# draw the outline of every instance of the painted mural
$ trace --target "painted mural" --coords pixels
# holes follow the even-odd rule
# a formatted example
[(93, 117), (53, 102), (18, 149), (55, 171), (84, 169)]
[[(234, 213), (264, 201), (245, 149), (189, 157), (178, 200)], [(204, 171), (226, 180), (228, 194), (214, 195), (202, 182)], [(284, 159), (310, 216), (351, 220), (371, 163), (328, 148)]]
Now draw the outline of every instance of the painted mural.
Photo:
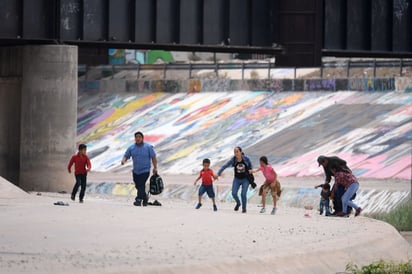
[[(356, 203), (360, 205), (367, 205), (364, 209), (364, 213), (374, 213), (389, 212), (402, 202), (407, 201), (410, 197), (409, 191), (401, 190), (387, 190), (365, 189), (361, 188), (357, 193)], [(278, 207), (294, 207), (303, 208), (309, 206), (316, 210), (319, 208), (319, 198), (320, 190), (312, 188), (283, 188), (282, 195), (278, 201)], [(133, 201), (136, 193), (135, 187), (133, 183), (125, 183), (105, 182), (93, 183), (88, 183), (87, 192), (94, 194), (113, 195), (127, 197), (128, 202)], [(197, 200), (199, 186), (194, 187), (193, 185), (183, 184), (166, 184), (163, 193), (152, 197), (152, 199), (159, 199), (163, 201), (171, 199), (177, 200), (192, 201), (194, 204)], [(231, 186), (215, 184), (214, 188), (216, 195), (216, 201), (219, 203), (234, 202), (231, 192)], [(261, 197), (257, 193), (257, 189), (249, 188), (247, 194), (248, 202), (256, 205), (261, 204)], [(269, 194), (266, 201), (269, 204), (273, 203)], [(203, 199), (208, 199), (207, 195), (204, 195)]]
[[(154, 144), (159, 160), (159, 167), (164, 174), (193, 174), (197, 172), (202, 159), (206, 157), (211, 159), (214, 166), (218, 166), (232, 156), (234, 146), (241, 146), (257, 166), (260, 155), (267, 155), (271, 163), (282, 176), (318, 176), (323, 174), (316, 162), (317, 155), (336, 155), (346, 159), (357, 176), (383, 179), (388, 178), (411, 179), (412, 127), (412, 96), (408, 93), (387, 92), (383, 93), (371, 92), (276, 92), (257, 91), (172, 93), (159, 92), (147, 93), (103, 91), (80, 88), (79, 92), (78, 111), (78, 142), (87, 143), (95, 171), (125, 172), (130, 170), (130, 166), (121, 166), (120, 161), (126, 148), (133, 143), (133, 135), (135, 131), (142, 131), (145, 135), (145, 141)], [(322, 85), (329, 89), (330, 83), (318, 83)]]
[(109, 64), (113, 65), (130, 64), (154, 64), (158, 62), (165, 63), (173, 62), (174, 60), (172, 53), (168, 51), (158, 50), (143, 50), (121, 49), (108, 49)]

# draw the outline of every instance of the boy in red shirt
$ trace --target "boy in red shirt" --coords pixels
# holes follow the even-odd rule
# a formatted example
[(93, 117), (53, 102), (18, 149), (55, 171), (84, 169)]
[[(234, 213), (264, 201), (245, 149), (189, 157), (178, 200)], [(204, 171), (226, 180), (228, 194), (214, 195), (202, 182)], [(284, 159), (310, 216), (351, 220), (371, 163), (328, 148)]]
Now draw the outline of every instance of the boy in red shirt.
[(78, 148), (78, 153), (72, 156), (70, 160), (67, 168), (69, 173), (71, 173), (71, 168), (74, 163), (74, 171), (76, 181), (70, 198), (74, 201), (78, 190), (79, 186), (81, 187), (79, 198), (80, 203), (83, 203), (83, 199), (85, 194), (87, 179), (87, 173), (91, 168), (91, 164), (90, 160), (86, 154), (87, 146), (84, 144), (80, 144)]
[(199, 179), (202, 179), (202, 183), (199, 189), (198, 199), (198, 203), (195, 209), (199, 209), (202, 205), (201, 201), (203, 193), (207, 192), (208, 197), (212, 199), (213, 203), (213, 210), (217, 212), (217, 207), (215, 201), (215, 195), (213, 187), (213, 179), (217, 179), (218, 178), (217, 174), (216, 176), (211, 168), (210, 170), (210, 160), (206, 158), (206, 159), (203, 160), (203, 169), (201, 170), (199, 175), (195, 181), (194, 184), (195, 186)]

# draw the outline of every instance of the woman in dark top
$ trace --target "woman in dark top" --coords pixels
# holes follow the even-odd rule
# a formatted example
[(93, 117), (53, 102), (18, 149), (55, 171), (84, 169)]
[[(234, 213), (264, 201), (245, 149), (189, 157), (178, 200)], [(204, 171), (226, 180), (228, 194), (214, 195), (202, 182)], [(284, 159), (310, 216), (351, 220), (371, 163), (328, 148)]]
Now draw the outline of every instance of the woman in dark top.
[[(234, 167), (234, 177), (232, 185), (232, 195), (236, 203), (234, 210), (238, 211), (240, 206), (242, 205), (242, 213), (246, 213), (247, 199), (247, 192), (249, 184), (248, 177), (249, 170), (253, 168), (249, 158), (243, 153), (241, 147), (234, 147), (234, 156), (220, 168), (217, 174), (219, 177), (226, 168), (230, 166)], [(241, 201), (239, 200), (238, 193), (240, 186), (242, 186), (241, 197)]]
[[(326, 156), (320, 155), (317, 160), (319, 166), (323, 165), (325, 176), (326, 176), (325, 180), (325, 184), (330, 184), (332, 176), (334, 176), (331, 170), (332, 165), (333, 166), (337, 167), (341, 170), (350, 173), (352, 173), (351, 169), (347, 165), (346, 161), (336, 156)], [(334, 215), (338, 213), (343, 211), (342, 206), (342, 201), (341, 199), (345, 191), (342, 186), (334, 187), (334, 191), (332, 191), (331, 195), (333, 199), (334, 211)], [(356, 192), (351, 199), (352, 201), (356, 196)], [(348, 212), (350, 213), (352, 209), (348, 208)]]

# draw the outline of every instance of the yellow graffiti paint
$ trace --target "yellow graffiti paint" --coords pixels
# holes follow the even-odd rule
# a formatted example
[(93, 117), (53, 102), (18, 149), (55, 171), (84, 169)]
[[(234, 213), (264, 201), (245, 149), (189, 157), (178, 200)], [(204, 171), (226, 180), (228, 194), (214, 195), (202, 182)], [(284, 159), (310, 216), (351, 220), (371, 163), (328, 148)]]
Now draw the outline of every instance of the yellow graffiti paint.
[(200, 92), (202, 87), (201, 84), (200, 80), (191, 80), (189, 84), (189, 92), (193, 93), (196, 92)]
[(185, 157), (189, 155), (195, 151), (198, 148), (206, 142), (201, 142), (203, 143), (197, 143), (190, 146), (179, 151), (179, 152), (172, 155), (165, 160), (167, 161), (172, 161), (180, 158)]
[(115, 108), (114, 112), (108, 117), (94, 126), (95, 130), (90, 133), (82, 139), (86, 141), (89, 140), (94, 139), (105, 134), (106, 133), (114, 129), (124, 116), (134, 111), (138, 108), (143, 106), (155, 100), (163, 95), (165, 93), (157, 92), (159, 93), (154, 93), (128, 103), (124, 106), (120, 108)]
[(131, 184), (115, 184), (115, 185), (113, 189), (112, 194), (117, 195), (128, 195), (132, 193), (135, 189), (134, 185), (130, 183)]
[(239, 113), (240, 113), (245, 109), (256, 104), (267, 97), (263, 94), (260, 95), (256, 96), (250, 100), (248, 100), (241, 104), (235, 107), (229, 109), (222, 113), (218, 116), (215, 116), (214, 119), (211, 119), (207, 121), (200, 126), (203, 129), (215, 124), (219, 122), (224, 120), (232, 115)]
[(274, 106), (285, 105), (289, 105), (294, 103), (303, 97), (305, 95), (302, 93), (295, 93), (287, 97), (277, 101), (274, 101), (273, 104)]

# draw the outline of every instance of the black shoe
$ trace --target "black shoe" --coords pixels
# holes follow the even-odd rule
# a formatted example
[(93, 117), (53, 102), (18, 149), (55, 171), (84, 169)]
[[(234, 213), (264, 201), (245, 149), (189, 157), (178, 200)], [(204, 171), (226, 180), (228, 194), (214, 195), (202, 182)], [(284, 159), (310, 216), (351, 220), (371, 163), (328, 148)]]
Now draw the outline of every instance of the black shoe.
[(242, 208), (242, 213), (246, 213), (247, 212), (246, 208)]
[(154, 206), (161, 206), (162, 204), (157, 200), (156, 199), (153, 203)]
[(82, 199), (78, 202), (83, 203), (83, 200)]
[(132, 204), (135, 206), (141, 206), (141, 201), (136, 201)]
[(145, 208), (148, 204), (148, 199), (143, 199), (143, 202), (142, 204)]
[(234, 211), (238, 211), (240, 206), (240, 204), (236, 204), (236, 207), (235, 205)]
[(75, 201), (75, 196), (72, 195), (71, 198), (72, 201)]

